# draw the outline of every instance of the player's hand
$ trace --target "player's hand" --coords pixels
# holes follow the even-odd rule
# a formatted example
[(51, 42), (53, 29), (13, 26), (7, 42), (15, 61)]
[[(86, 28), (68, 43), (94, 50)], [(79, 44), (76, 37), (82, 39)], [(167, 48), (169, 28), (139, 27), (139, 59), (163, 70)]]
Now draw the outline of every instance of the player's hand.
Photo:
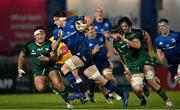
[(107, 32), (103, 32), (103, 34), (106, 38), (110, 38), (110, 34)]
[(117, 38), (119, 38), (124, 42), (128, 41), (127, 40), (125, 37), (125, 34), (120, 35), (122, 34), (117, 34)]
[(62, 38), (62, 33), (60, 32), (58, 32), (58, 38), (60, 41), (64, 38)]
[(96, 44), (93, 50), (94, 55), (96, 53), (100, 50), (99, 47), (98, 43), (97, 46)]
[(116, 32), (115, 34), (111, 34), (111, 37), (115, 39), (119, 36), (118, 35)]
[(65, 54), (64, 53), (62, 49), (59, 49), (58, 54), (58, 56)]
[(18, 77), (21, 78), (22, 78), (22, 74), (25, 74), (25, 71), (22, 69), (18, 69)]
[(47, 57), (42, 54), (38, 57), (39, 60), (43, 62), (44, 61), (49, 61), (49, 57)]
[(124, 66), (124, 71), (125, 69), (124, 73), (126, 74), (130, 74), (129, 68), (125, 65)]

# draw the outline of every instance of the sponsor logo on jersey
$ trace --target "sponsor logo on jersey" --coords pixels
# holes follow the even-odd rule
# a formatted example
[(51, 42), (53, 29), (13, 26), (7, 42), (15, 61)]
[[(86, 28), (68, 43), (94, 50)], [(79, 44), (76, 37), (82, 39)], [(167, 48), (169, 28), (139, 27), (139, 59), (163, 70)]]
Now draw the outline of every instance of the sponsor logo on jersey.
[(50, 50), (48, 49), (50, 48), (45, 48), (46, 51)]
[(99, 30), (102, 32), (104, 32), (104, 29)]

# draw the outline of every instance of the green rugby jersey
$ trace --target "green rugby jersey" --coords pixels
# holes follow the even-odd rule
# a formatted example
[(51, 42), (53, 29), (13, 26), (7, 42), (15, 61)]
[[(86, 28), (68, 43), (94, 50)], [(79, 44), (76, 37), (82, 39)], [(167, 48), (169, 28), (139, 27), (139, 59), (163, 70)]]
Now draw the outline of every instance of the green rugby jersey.
[[(124, 55), (126, 60), (128, 64), (128, 65), (140, 62), (145, 59), (148, 55), (146, 50), (145, 47), (141, 45), (140, 49), (136, 49), (129, 46), (130, 45), (126, 43), (121, 41), (114, 41), (113, 45), (114, 47), (119, 53)], [(125, 38), (131, 41), (136, 38), (138, 39), (142, 39), (143, 36), (142, 35), (138, 29), (138, 31), (134, 30), (130, 33), (125, 33)]]
[(46, 39), (44, 43), (40, 46), (37, 45), (34, 40), (27, 43), (26, 44), (22, 50), (22, 51), (24, 55), (24, 56), (28, 56), (27, 55), (32, 57), (32, 65), (33, 69), (36, 69), (43, 68), (49, 65), (49, 62), (43, 62), (39, 61), (38, 57), (42, 54), (45, 56), (50, 57), (50, 53), (52, 50), (51, 45), (51, 41), (50, 41)]
[(131, 29), (132, 33), (135, 33), (140, 41), (141, 41), (141, 48), (147, 51), (148, 51), (147, 46), (146, 40), (144, 39), (145, 31), (141, 29), (135, 29), (133, 28)]

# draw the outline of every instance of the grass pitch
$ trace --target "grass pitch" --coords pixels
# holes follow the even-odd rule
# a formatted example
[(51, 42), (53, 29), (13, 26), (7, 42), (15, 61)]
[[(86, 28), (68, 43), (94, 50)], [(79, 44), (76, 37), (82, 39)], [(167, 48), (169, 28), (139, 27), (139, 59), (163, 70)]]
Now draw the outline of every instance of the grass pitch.
[[(1, 94), (0, 97), (0, 109), (66, 109), (66, 107), (61, 97), (52, 93), (48, 94), (49, 93), (38, 93), (36, 94)], [(114, 104), (112, 105), (107, 104), (105, 100), (105, 99), (101, 93), (95, 93), (96, 103), (92, 103), (88, 102), (85, 104), (81, 104), (79, 100), (74, 100), (73, 103), (74, 107), (75, 105), (75, 109), (122, 109), (122, 101), (120, 100), (121, 101), (114, 100)], [(151, 92), (149, 97), (147, 98), (146, 98), (148, 103), (146, 107), (142, 107), (139, 105), (140, 103), (138, 99), (134, 94), (135, 93), (130, 93), (129, 101), (129, 105), (128, 109), (170, 109), (164, 107), (164, 104), (160, 97), (154, 92)], [(173, 109), (180, 109), (180, 91), (175, 91), (177, 92), (167, 92), (167, 94), (172, 102), (173, 102), (175, 106)]]

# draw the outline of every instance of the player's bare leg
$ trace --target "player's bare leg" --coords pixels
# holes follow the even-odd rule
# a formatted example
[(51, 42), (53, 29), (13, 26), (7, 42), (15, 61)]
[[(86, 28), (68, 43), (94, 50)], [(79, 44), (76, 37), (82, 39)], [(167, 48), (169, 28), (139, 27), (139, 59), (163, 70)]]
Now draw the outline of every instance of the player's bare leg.
[(84, 104), (87, 100), (83, 92), (80, 88), (75, 79), (74, 75), (73, 75), (72, 71), (84, 66), (84, 64), (79, 57), (78, 57), (74, 55), (74, 56), (71, 57), (67, 60), (66, 61), (61, 68), (62, 73), (64, 74), (66, 78), (69, 82), (75, 93), (75, 95), (73, 96), (69, 96), (69, 99), (74, 99), (79, 98), (82, 103)]
[(170, 100), (169, 99), (164, 90), (161, 86), (156, 80), (155, 74), (155, 70), (153, 66), (149, 65), (145, 65), (144, 67), (144, 71), (146, 79), (147, 79), (148, 83), (156, 92), (163, 100), (164, 101), (166, 106), (169, 107), (173, 107), (174, 106)]
[(130, 95), (125, 92), (120, 92), (117, 87), (112, 84), (112, 82), (104, 78), (99, 72), (96, 66), (94, 65), (93, 65), (89, 67), (84, 71), (84, 73), (88, 78), (93, 80), (98, 84), (102, 85), (103, 86), (109, 91), (112, 92), (110, 91), (114, 91), (123, 98), (123, 107), (126, 108), (127, 108), (128, 104), (128, 95)]
[(179, 87), (180, 85), (180, 63), (177, 68), (177, 73), (174, 77), (174, 78), (177, 83)]
[(65, 102), (65, 103), (68, 109), (69, 108), (74, 108), (74, 107), (70, 101), (69, 99), (68, 101), (68, 93), (65, 89), (64, 83), (63, 82), (62, 77), (58, 70), (54, 70), (50, 72), (49, 75), (50, 80), (51, 78), (51, 82), (53, 86), (52, 90), (53, 88), (53, 92), (54, 90), (56, 94), (61, 96)]
[(35, 78), (34, 76), (34, 81), (35, 87), (38, 92), (43, 92), (44, 91), (46, 87), (47, 77), (45, 76), (36, 76)]

